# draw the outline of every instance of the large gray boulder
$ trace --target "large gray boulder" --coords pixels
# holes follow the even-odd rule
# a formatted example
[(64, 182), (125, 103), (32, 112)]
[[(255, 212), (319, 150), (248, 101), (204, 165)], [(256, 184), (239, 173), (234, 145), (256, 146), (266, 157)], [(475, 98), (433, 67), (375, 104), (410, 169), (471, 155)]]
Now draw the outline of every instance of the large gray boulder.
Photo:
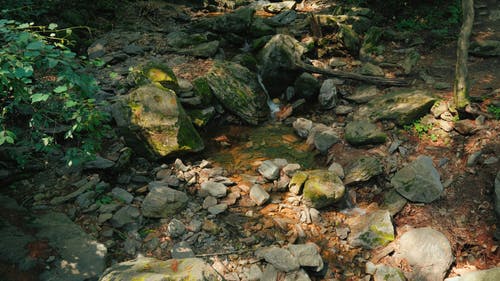
[(125, 137), (129, 146), (133, 148), (135, 153), (144, 154), (157, 158), (188, 151), (196, 152), (204, 149), (204, 145), (202, 140), (192, 123), (177, 99), (175, 92), (169, 89), (164, 88), (158, 85), (149, 84), (140, 87), (132, 91), (127, 95), (119, 97), (112, 106), (112, 114), (121, 132)]
[(374, 121), (383, 120), (391, 120), (400, 125), (408, 124), (425, 115), (429, 110), (436, 100), (429, 91), (424, 90), (400, 89), (373, 99), (366, 104), (360, 107), (354, 115), (355, 120), (370, 120)]
[(429, 227), (424, 227), (410, 230), (402, 235), (399, 241), (399, 249), (394, 256), (405, 260), (412, 270), (408, 280), (422, 280), (437, 281), (443, 279), (450, 266), (453, 261), (453, 257), (450, 243), (446, 237), (440, 232)]
[(288, 250), (274, 246), (266, 248), (262, 248), (256, 251), (255, 254), (256, 257), (262, 259), (274, 266), (277, 269), (281, 271), (288, 272), (297, 270), (301, 267), (297, 258), (298, 257), (293, 256)]
[(236, 63), (227, 61), (216, 61), (206, 76), (207, 81), (215, 96), (227, 110), (236, 115), (249, 124), (255, 125), (267, 119), (270, 113), (267, 103), (267, 96), (259, 84), (256, 75), (246, 68)]
[(136, 258), (138, 259), (123, 262), (113, 265), (106, 270), (99, 280), (100, 281), (131, 280), (143, 280), (147, 281), (166, 280), (179, 280), (202, 281), (213, 281), (224, 280), (220, 276), (209, 264), (205, 263), (202, 259), (196, 258), (172, 259), (164, 261), (158, 260), (154, 258), (142, 257)]
[(391, 180), (391, 182), (397, 192), (407, 199), (414, 202), (429, 203), (439, 198), (444, 188), (440, 181), (440, 175), (434, 166), (431, 158), (427, 156), (419, 156), (416, 160), (400, 170), (395, 174)]
[(317, 209), (333, 205), (334, 204), (343, 198), (346, 190), (342, 180), (333, 172), (326, 170), (314, 170), (306, 172), (307, 178), (304, 183), (303, 192), (303, 200), (306, 205)]
[(177, 213), (182, 210), (186, 207), (189, 200), (188, 196), (185, 193), (168, 187), (166, 183), (163, 185), (159, 185), (153, 186), (150, 184), (151, 191), (147, 194), (142, 204), (142, 213), (144, 217), (161, 218), (166, 218), (171, 216)]
[(68, 218), (65, 214), (53, 212), (39, 216), (33, 221), (32, 225), (37, 231), (36, 235), (38, 239), (47, 239), (50, 246), (58, 251), (58, 260), (53, 263), (55, 266), (40, 275), (40, 280), (49, 281), (65, 280), (72, 281), (80, 281), (87, 280), (98, 277), (104, 271), (107, 252), (107, 248), (103, 245), (87, 234), (77, 225)]
[(299, 62), (306, 49), (294, 38), (288, 35), (281, 34), (277, 34), (270, 39), (263, 48), (258, 55), (258, 57), (260, 64), (260, 74), (264, 84), (272, 97), (277, 97), (283, 93), (289, 85), (291, 85), (302, 72), (296, 68), (297, 62)]

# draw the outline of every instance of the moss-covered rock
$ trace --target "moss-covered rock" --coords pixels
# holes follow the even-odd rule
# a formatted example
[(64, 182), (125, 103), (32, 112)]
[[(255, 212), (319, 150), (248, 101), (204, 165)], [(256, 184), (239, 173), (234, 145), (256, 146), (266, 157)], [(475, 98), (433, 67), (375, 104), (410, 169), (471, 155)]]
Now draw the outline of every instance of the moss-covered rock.
[(303, 186), (306, 181), (308, 177), (308, 174), (305, 172), (299, 171), (294, 174), (289, 183), (289, 191), (295, 194), (300, 194), (302, 191)]
[(152, 83), (160, 85), (163, 87), (176, 91), (178, 88), (178, 82), (176, 77), (174, 73), (171, 68), (164, 64), (159, 62), (152, 62), (136, 67), (134, 67), (130, 74), (129, 79), (133, 83), (140, 86), (145, 85)]
[(349, 222), (351, 231), (351, 233), (348, 240), (351, 246), (361, 246), (365, 248), (372, 249), (385, 245), (394, 240), (395, 236), (390, 214), (388, 210), (379, 210), (371, 213), (354, 218)]
[(333, 172), (325, 170), (313, 170), (307, 172), (307, 179), (304, 184), (303, 193), (303, 200), (306, 205), (315, 208), (321, 208), (330, 206), (342, 199), (345, 193), (345, 187), (339, 177)]
[(206, 77), (207, 81), (215, 96), (226, 109), (236, 115), (249, 124), (256, 125), (262, 121), (267, 120), (269, 113), (269, 109), (267, 105), (267, 97), (258, 83), (256, 75), (246, 68), (234, 62), (222, 61), (216, 61)]
[(198, 133), (192, 125), (191, 121), (178, 101), (174, 91), (169, 89), (161, 88), (157, 85), (149, 84), (138, 88), (132, 91), (127, 95), (120, 97), (112, 106), (112, 114), (119, 128), (127, 139), (127, 141), (134, 151), (140, 154), (146, 152), (155, 158), (162, 157), (177, 153), (191, 151), (195, 152), (203, 149), (204, 145), (202, 140)]
[(370, 120), (374, 121), (383, 120), (391, 120), (400, 125), (410, 124), (427, 113), (437, 99), (428, 91), (416, 89), (402, 89), (400, 90), (396, 90), (385, 95), (376, 98), (364, 105), (360, 107), (354, 115), (354, 120)]
[(376, 158), (367, 156), (368, 157), (361, 157), (356, 159), (347, 166), (346, 171), (346, 176), (344, 182), (346, 185), (351, 183), (367, 181), (373, 177), (382, 173), (383, 169), (382, 163)]
[(354, 121), (347, 124), (345, 128), (345, 137), (346, 141), (352, 145), (357, 146), (371, 144), (378, 144), (386, 142), (387, 135), (383, 132), (374, 124), (368, 121)]
[(146, 281), (151, 280), (178, 280), (201, 281), (218, 281), (223, 280), (215, 270), (201, 259), (197, 258), (173, 259), (162, 261), (154, 258), (140, 257), (138, 259), (122, 262), (114, 265), (107, 269), (99, 280), (100, 281), (127, 280), (142, 280)]
[(197, 77), (192, 81), (194, 94), (200, 98), (202, 105), (209, 106), (212, 102), (214, 98), (214, 96), (207, 80), (205, 77)]

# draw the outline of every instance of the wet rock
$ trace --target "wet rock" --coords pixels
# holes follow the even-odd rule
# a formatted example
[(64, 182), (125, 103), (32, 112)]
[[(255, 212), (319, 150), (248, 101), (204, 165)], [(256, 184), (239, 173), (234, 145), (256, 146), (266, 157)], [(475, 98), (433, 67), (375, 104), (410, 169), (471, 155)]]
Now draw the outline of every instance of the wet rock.
[(443, 280), (450, 266), (453, 261), (453, 257), (450, 244), (446, 237), (440, 232), (429, 227), (424, 227), (410, 230), (403, 234), (399, 240), (399, 250), (395, 253), (396, 257), (405, 259), (412, 270), (408, 277), (411, 280)]
[(274, 180), (278, 178), (280, 173), (280, 168), (274, 162), (270, 160), (266, 160), (259, 166), (258, 171), (262, 176), (268, 180)]
[(184, 241), (181, 241), (181, 242), (174, 244), (170, 252), (173, 259), (195, 258), (195, 255), (189, 244)]
[(376, 266), (376, 271), (374, 275), (374, 281), (406, 281), (406, 279), (402, 271), (398, 268), (391, 267), (386, 265), (381, 264)]
[(288, 272), (297, 270), (301, 267), (296, 257), (295, 257), (287, 250), (273, 246), (271, 247), (258, 249), (255, 253), (256, 258), (265, 259), (265, 261), (269, 263), (275, 268), (280, 271)]
[(445, 279), (445, 281), (487, 281), (500, 280), (500, 267), (496, 267), (489, 269), (485, 270), (481, 270), (469, 272), (464, 273), (459, 276)]
[(366, 103), (379, 96), (380, 96), (381, 93), (376, 86), (371, 86), (364, 85), (357, 87), (352, 95), (349, 95), (345, 97), (347, 100), (352, 101), (359, 104)]
[(215, 280), (219, 281), (223, 280), (213, 268), (201, 259), (195, 258), (173, 259), (162, 261), (154, 258), (140, 257), (137, 259), (116, 264), (107, 269), (98, 281), (127, 280), (158, 280), (190, 280), (194, 281)]
[(216, 198), (220, 198), (226, 196), (227, 192), (227, 186), (222, 183), (213, 181), (206, 181), (201, 184), (200, 193), (201, 196), (208, 196), (208, 195), (212, 196)]
[(125, 203), (125, 204), (129, 204), (133, 201), (134, 197), (132, 194), (125, 190), (117, 187), (112, 189), (111, 193), (115, 199)]
[(344, 180), (345, 184), (350, 184), (350, 183), (367, 181), (373, 177), (378, 175), (383, 172), (383, 167), (381, 163), (377, 158), (373, 157), (360, 157), (347, 166), (346, 171), (346, 176)]
[(113, 216), (110, 221), (115, 228), (119, 228), (125, 225), (130, 223), (139, 222), (140, 211), (136, 207), (130, 206), (124, 206), (116, 212)]
[(355, 146), (371, 144), (378, 144), (386, 142), (387, 135), (383, 132), (374, 124), (368, 121), (362, 120), (360, 121), (356, 121), (350, 122), (346, 125), (345, 130), (345, 137), (346, 141)]
[(298, 136), (299, 136), (302, 138), (307, 138), (313, 126), (313, 122), (310, 120), (303, 118), (297, 118), (293, 123), (293, 127)]
[(300, 265), (311, 268), (315, 271), (321, 271), (323, 268), (323, 261), (318, 251), (318, 246), (312, 243), (306, 244), (293, 244), (288, 246), (288, 250), (291, 252), (294, 257), (296, 257)]
[(317, 96), (320, 89), (320, 85), (318, 79), (309, 73), (305, 72), (306, 73), (303, 73), (298, 77), (294, 83), (295, 93), (298, 98), (305, 98), (303, 99), (309, 100), (313, 99)]
[(335, 80), (333, 79), (326, 79), (321, 86), (320, 91), (318, 98), (319, 103), (322, 109), (328, 110), (333, 108), (337, 105), (338, 101), (337, 93), (337, 89), (335, 85)]
[[(120, 97), (112, 106), (112, 114), (119, 128), (132, 148), (137, 153), (155, 157), (161, 157), (177, 153), (188, 151), (201, 151), (204, 147), (203, 141), (193, 126), (189, 118), (177, 99), (175, 92), (168, 89), (161, 89), (153, 85), (146, 85), (133, 90), (130, 94)], [(138, 142), (136, 135), (139, 135), (142, 141)]]
[(180, 237), (181, 236), (185, 233), (186, 229), (185, 225), (180, 220), (176, 219), (172, 219), (169, 223), (167, 227), (169, 235), (174, 238)]
[(361, 215), (349, 222), (351, 232), (348, 240), (350, 245), (355, 247), (360, 246), (370, 249), (374, 249), (378, 247), (383, 246), (394, 240), (395, 236), (390, 214), (389, 211), (383, 210), (378, 210), (365, 215)]
[(252, 200), (258, 205), (260, 206), (264, 204), (265, 202), (269, 200), (270, 196), (260, 185), (256, 184), (251, 187), (249, 195)]
[(289, 188), (290, 192), (297, 195), (301, 193), (304, 185), (308, 177), (308, 173), (299, 171), (294, 174), (289, 183)]
[(300, 71), (295, 68), (296, 64), (301, 58), (306, 49), (294, 38), (288, 35), (281, 34), (277, 34), (270, 39), (259, 53), (258, 58), (261, 64), (260, 71), (262, 80), (268, 91), (271, 97), (277, 97), (283, 93), (289, 85), (291, 85), (301, 73)]
[(355, 112), (354, 117), (355, 120), (366, 120), (366, 119), (374, 121), (383, 120), (392, 120), (400, 125), (408, 124), (418, 119), (426, 114), (436, 100), (428, 91), (420, 90), (403, 89), (393, 91), (387, 94), (373, 99), (366, 104), (362, 106)]
[(96, 278), (104, 271), (107, 251), (105, 246), (95, 240), (87, 234), (77, 225), (70, 220), (65, 214), (52, 212), (40, 216), (35, 219), (32, 224), (37, 230), (36, 238), (43, 239), (47, 239), (50, 246), (58, 251), (58, 257), (51, 268), (43, 272), (40, 276), (40, 280), (57, 280), (80, 281)]
[(416, 160), (403, 168), (396, 173), (391, 180), (391, 184), (395, 187), (395, 190), (407, 199), (414, 202), (430, 203), (440, 197), (440, 196), (443, 191), (443, 186), (440, 181), (440, 175), (434, 166), (431, 158), (427, 156), (419, 156)]
[(239, 117), (247, 123), (255, 125), (267, 119), (269, 115), (269, 108), (266, 103), (267, 97), (258, 83), (256, 75), (246, 68), (236, 63), (225, 61), (216, 61), (206, 76), (207, 81), (215, 96), (226, 109)]
[(146, 196), (143, 201), (141, 209), (144, 217), (161, 218), (167, 218), (177, 213), (182, 210), (186, 207), (189, 200), (188, 196), (183, 192), (164, 186), (155, 186)]
[(307, 179), (304, 184), (303, 193), (303, 200), (306, 205), (317, 209), (330, 206), (342, 199), (345, 193), (345, 188), (339, 177), (332, 172), (324, 170), (307, 171)]

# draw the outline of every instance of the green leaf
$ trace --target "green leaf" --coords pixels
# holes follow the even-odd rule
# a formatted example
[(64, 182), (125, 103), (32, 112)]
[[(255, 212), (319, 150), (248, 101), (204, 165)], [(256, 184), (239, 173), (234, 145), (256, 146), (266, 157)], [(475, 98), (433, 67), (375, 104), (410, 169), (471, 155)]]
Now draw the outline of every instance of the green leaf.
[(77, 105), (78, 103), (76, 101), (72, 100), (69, 100), (65, 102), (65, 107), (69, 108)]
[(55, 23), (51, 23), (48, 25), (48, 29), (51, 30), (53, 30), (57, 28), (59, 26)]
[(69, 88), (65, 85), (62, 85), (57, 87), (53, 90), (54, 92), (59, 94), (60, 93), (66, 92), (68, 89)]
[(44, 44), (42, 43), (44, 42), (39, 41), (36, 41), (29, 43), (26, 47), (27, 50), (39, 50), (43, 49)]
[(48, 59), (48, 64), (49, 68), (54, 68), (59, 62), (60, 61), (55, 59), (49, 58)]
[(32, 104), (33, 103), (39, 102), (43, 102), (47, 101), (50, 96), (50, 94), (46, 93), (39, 93), (37, 94), (33, 94), (31, 97)]

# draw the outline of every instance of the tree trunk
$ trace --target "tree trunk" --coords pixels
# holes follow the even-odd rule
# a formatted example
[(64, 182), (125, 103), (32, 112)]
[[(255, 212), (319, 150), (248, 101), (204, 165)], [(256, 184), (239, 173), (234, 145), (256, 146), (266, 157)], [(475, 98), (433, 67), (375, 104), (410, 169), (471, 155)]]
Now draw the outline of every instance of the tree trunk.
[(470, 104), (469, 97), (469, 90), (467, 62), (468, 58), (469, 41), (472, 30), (474, 15), (474, 0), (462, 0), (462, 6), (463, 20), (457, 46), (457, 57), (455, 74), (454, 93), (454, 101), (456, 109), (463, 112), (466, 106)]

